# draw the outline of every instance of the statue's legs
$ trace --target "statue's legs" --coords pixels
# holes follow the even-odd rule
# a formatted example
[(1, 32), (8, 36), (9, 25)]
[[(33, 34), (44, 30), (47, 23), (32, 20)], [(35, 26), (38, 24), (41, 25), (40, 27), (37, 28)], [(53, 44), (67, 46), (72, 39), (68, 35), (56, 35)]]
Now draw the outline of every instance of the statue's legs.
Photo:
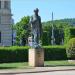
[(37, 40), (36, 42), (37, 35), (36, 30), (32, 30), (32, 46), (34, 49), (37, 45)]
[(32, 45), (34, 48), (38, 47), (39, 41), (37, 30), (36, 29), (32, 31), (32, 41), (33, 39)]
[(34, 43), (37, 47), (38, 43), (38, 37), (37, 32), (35, 32), (34, 37)]
[(40, 47), (41, 46), (40, 43), (40, 34), (39, 33), (36, 29), (32, 31), (32, 41), (33, 39), (32, 44), (33, 48)]
[(37, 31), (36, 38), (35, 39), (37, 44), (39, 44), (39, 36)]

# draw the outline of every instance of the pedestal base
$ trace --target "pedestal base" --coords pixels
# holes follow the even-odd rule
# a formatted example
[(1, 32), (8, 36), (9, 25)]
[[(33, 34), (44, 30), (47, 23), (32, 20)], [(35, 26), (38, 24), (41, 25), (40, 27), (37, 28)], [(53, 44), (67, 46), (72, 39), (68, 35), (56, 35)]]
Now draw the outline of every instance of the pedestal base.
[(75, 60), (68, 60), (69, 63), (75, 63)]
[(44, 49), (40, 48), (38, 49), (29, 49), (29, 66), (38, 67), (43, 67), (44, 65)]

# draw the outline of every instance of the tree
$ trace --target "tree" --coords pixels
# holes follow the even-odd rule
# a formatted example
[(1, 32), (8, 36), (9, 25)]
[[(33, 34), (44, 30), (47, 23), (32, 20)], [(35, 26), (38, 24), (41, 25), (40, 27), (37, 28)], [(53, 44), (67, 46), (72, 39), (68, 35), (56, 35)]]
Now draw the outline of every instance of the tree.
[(20, 44), (24, 46), (25, 44), (26, 46), (29, 34), (29, 23), (30, 17), (28, 16), (24, 16), (21, 20), (21, 21), (16, 23), (15, 25), (17, 37), (16, 35), (16, 44), (19, 45), (20, 45)]
[[(65, 21), (65, 19), (63, 20), (54, 20), (53, 25), (54, 23), (54, 30), (55, 44), (58, 45), (59, 45), (63, 43), (63, 40), (65, 43), (65, 34), (66, 36), (65, 30), (70, 28), (71, 27), (73, 26), (69, 24), (71, 23)], [(46, 31), (47, 32), (49, 37), (48, 38), (49, 44), (51, 44), (50, 41), (51, 43), (52, 30), (52, 21), (47, 21), (49, 22), (45, 22), (41, 23), (43, 24), (43, 31)], [(67, 34), (66, 38), (68, 36)], [(67, 30), (67, 32), (68, 32), (68, 31)], [(66, 41), (67, 41), (67, 40), (66, 39)]]

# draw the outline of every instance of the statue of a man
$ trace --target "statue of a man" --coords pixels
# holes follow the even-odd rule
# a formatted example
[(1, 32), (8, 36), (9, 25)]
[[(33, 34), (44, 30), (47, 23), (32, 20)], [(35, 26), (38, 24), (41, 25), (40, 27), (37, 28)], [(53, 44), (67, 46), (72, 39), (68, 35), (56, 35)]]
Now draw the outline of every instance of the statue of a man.
[(39, 48), (41, 45), (40, 41), (41, 42), (42, 29), (41, 18), (38, 14), (39, 10), (37, 7), (34, 11), (34, 15), (32, 16), (30, 21), (31, 25), (31, 29), (32, 39), (32, 47), (35, 48)]

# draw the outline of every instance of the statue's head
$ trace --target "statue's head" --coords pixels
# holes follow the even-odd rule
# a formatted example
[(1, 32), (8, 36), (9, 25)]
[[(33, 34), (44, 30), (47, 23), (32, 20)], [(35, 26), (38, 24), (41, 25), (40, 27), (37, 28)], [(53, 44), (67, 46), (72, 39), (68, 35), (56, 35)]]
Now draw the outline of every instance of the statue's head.
[(37, 7), (34, 11), (35, 15), (38, 15), (39, 9)]

